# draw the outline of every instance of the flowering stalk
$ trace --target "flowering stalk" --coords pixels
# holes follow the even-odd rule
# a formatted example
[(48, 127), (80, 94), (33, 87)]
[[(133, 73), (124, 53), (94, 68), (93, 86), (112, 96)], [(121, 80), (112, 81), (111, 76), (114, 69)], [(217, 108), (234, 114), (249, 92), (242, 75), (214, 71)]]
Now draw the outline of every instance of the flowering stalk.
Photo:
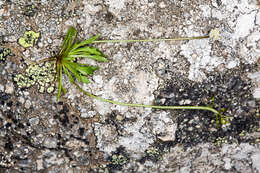
[(57, 102), (61, 95), (61, 91), (66, 92), (66, 91), (62, 86), (62, 75), (64, 74), (68, 77), (70, 82), (76, 86), (80, 91), (91, 98), (96, 99), (101, 101), (118, 105), (123, 106), (140, 107), (158, 109), (168, 109), (199, 110), (204, 110), (213, 112), (216, 116), (216, 121), (217, 125), (224, 123), (223, 117), (220, 112), (213, 108), (208, 106), (163, 106), (149, 105), (129, 103), (120, 102), (99, 97), (88, 92), (81, 88), (76, 82), (76, 80), (79, 82), (88, 83), (90, 82), (86, 76), (91, 75), (99, 68), (96, 66), (92, 66), (85, 64), (77, 63), (75, 59), (89, 58), (101, 62), (109, 62), (100, 51), (96, 48), (88, 46), (88, 45), (96, 43), (122, 43), (145, 42), (172, 41), (190, 40), (212, 38), (215, 40), (220, 36), (218, 30), (212, 30), (209, 35), (205, 36), (191, 37), (176, 38), (164, 39), (148, 39), (126, 40), (96, 40), (98, 36), (91, 37), (90, 39), (80, 42), (75, 41), (77, 33), (76, 28), (70, 27), (67, 34), (64, 39), (61, 51), (58, 55), (53, 57), (44, 59), (37, 63), (41, 63), (47, 61), (56, 61), (56, 72), (58, 83), (58, 87)]

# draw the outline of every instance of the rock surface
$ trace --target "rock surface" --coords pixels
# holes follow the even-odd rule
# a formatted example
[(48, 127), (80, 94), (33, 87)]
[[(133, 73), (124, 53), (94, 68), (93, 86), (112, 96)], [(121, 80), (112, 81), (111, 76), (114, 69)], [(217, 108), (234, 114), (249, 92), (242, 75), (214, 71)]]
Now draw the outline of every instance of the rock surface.
[[(141, 0), (71, 0), (39, 1), (14, 0), (0, 2), (0, 172), (133, 172), (141, 173), (160, 172), (190, 173), (197, 172), (227, 172), (260, 173), (260, 57), (260, 5), (255, 1), (227, 0), (170, 1), (162, 0), (153, 1)], [(218, 29), (221, 35), (219, 40), (206, 39), (187, 41), (170, 41), (135, 43), (95, 44), (109, 59), (109, 63), (99, 63), (89, 60), (82, 60), (82, 62), (101, 67), (90, 79), (90, 85), (82, 84), (83, 89), (101, 97), (118, 101), (165, 106), (173, 105), (182, 106), (192, 105), (211, 106), (224, 112), (227, 123), (220, 127), (216, 123), (215, 115), (211, 112), (198, 110), (161, 110), (148, 108), (126, 107), (106, 103), (87, 97), (69, 82), (68, 78), (63, 78), (63, 83), (67, 91), (60, 102), (56, 102), (55, 63), (44, 63), (33, 66), (32, 62), (48, 57), (52, 57), (60, 51), (62, 41), (70, 24), (78, 29), (78, 40), (83, 40), (99, 33), (102, 40), (117, 39), (139, 39), (205, 36), (213, 29)], [(37, 39), (24, 38), (24, 33), (37, 33)], [(32, 43), (27, 48), (19, 44), (19, 38)]]

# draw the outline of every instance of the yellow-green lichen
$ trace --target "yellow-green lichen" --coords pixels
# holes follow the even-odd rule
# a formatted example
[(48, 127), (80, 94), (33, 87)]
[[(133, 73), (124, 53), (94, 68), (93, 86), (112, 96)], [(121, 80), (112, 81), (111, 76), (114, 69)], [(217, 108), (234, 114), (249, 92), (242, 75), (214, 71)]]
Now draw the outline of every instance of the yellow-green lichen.
[(4, 62), (8, 56), (13, 56), (14, 55), (9, 48), (0, 47), (0, 61), (3, 61)]
[(31, 47), (35, 46), (34, 45), (37, 41), (40, 35), (40, 32), (28, 31), (27, 31), (23, 34), (25, 35), (18, 40), (19, 44), (25, 48)]
[(228, 142), (228, 137), (224, 136), (226, 137), (218, 137), (215, 142), (216, 146), (220, 147), (222, 144), (227, 144)]
[(146, 149), (146, 153), (145, 151), (147, 157), (151, 159), (156, 161), (161, 160), (162, 160), (162, 153), (159, 149), (155, 147), (156, 148), (151, 148), (147, 150)]
[(48, 93), (50, 93), (54, 91), (54, 87), (51, 83), (54, 81), (55, 77), (55, 63), (50, 63), (48, 62), (43, 65), (44, 66), (35, 65), (31, 65), (26, 69), (24, 74), (17, 74), (14, 78), (14, 80), (17, 84), (19, 88), (28, 88), (34, 85), (37, 85), (40, 93), (43, 93), (46, 89)]
[(244, 130), (239, 134), (240, 137), (244, 137), (245, 136), (247, 132)]
[(55, 89), (54, 86), (49, 86), (51, 87), (47, 88), (47, 92), (50, 93), (52, 93), (54, 90)]
[(121, 165), (121, 166), (127, 163), (128, 160), (124, 155), (120, 154), (119, 155), (115, 154), (113, 155), (112, 156), (112, 164), (115, 165)]

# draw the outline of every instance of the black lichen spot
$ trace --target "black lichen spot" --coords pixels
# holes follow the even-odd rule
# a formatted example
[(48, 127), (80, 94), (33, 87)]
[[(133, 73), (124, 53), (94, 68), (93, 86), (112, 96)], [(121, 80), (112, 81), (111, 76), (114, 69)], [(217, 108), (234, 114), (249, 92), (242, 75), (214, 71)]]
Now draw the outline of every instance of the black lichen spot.
[(38, 11), (38, 9), (36, 5), (32, 4), (27, 4), (26, 6), (25, 4), (24, 11), (24, 15), (29, 17), (33, 17)]
[(223, 74), (215, 73), (208, 75), (207, 81), (200, 83), (190, 81), (181, 77), (175, 78), (170, 81), (167, 87), (161, 90), (156, 100), (160, 105), (190, 105), (211, 106), (218, 110), (225, 110), (224, 115), (225, 115), (231, 118), (230, 124), (224, 125), (218, 129), (214, 113), (207, 111), (193, 110), (186, 110), (184, 111), (178, 110), (173, 111), (175, 118), (177, 114), (177, 119), (178, 127), (176, 133), (176, 142), (184, 145), (184, 147), (191, 147), (203, 142), (216, 142), (218, 138), (228, 137), (229, 141), (227, 142), (234, 142), (241, 141), (239, 134), (243, 131), (250, 132), (259, 127), (259, 123), (260, 117), (255, 116), (259, 112), (260, 102), (254, 99), (250, 91), (252, 87), (250, 80), (244, 80), (240, 77), (243, 70), (239, 69), (237, 70), (227, 71)]
[(6, 104), (8, 107), (12, 107), (13, 103), (13, 101), (11, 101)]
[(83, 128), (79, 128), (79, 135), (81, 136), (85, 135), (84, 134), (85, 129)]
[(175, 142), (182, 144), (183, 144), (184, 148), (189, 147), (191, 147), (202, 142), (215, 142), (216, 139), (221, 136), (221, 137), (225, 135), (224, 134), (221, 130), (217, 129), (214, 123), (211, 123), (216, 119), (214, 118), (216, 117), (212, 116), (212, 113), (206, 114), (209, 112), (203, 111), (183, 111), (183, 116), (179, 116), (177, 119), (178, 126), (175, 135)]
[(63, 109), (64, 113), (68, 113), (69, 111), (69, 110), (68, 106), (64, 105), (63, 104)]
[(18, 122), (18, 120), (14, 118), (12, 120), (16, 125)]
[(65, 114), (69, 112), (69, 110), (67, 106), (65, 105), (63, 105), (63, 109), (58, 113), (63, 114)]
[(10, 123), (8, 123), (4, 126), (7, 128), (11, 127), (12, 124)]
[(222, 4), (221, 0), (216, 0), (217, 5), (219, 6), (223, 5)]
[(7, 118), (12, 119), (14, 114), (13, 112), (9, 110), (10, 111), (5, 112), (7, 117)]
[(107, 11), (107, 13), (105, 15), (105, 20), (107, 23), (111, 23), (114, 17), (114, 16), (111, 12)]
[(8, 138), (6, 143), (5, 144), (4, 148), (9, 151), (13, 150), (13, 145), (10, 138)]
[(60, 116), (56, 114), (52, 117), (54, 117), (54, 119), (58, 119), (59, 117)]
[(0, 100), (2, 105), (4, 105), (4, 103), (8, 101), (11, 97), (10, 95), (4, 92), (0, 92)]
[(18, 126), (20, 128), (24, 128), (25, 126), (21, 123), (19, 123)]
[(67, 126), (69, 123), (69, 119), (67, 115), (65, 114), (61, 114), (59, 117), (59, 121), (61, 122), (63, 126), (67, 127)]

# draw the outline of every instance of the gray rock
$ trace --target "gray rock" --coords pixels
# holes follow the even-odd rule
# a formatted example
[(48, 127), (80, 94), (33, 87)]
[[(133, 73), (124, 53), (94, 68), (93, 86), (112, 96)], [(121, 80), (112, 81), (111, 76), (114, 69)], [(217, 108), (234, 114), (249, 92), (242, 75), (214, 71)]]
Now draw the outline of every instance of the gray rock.
[(48, 148), (56, 148), (57, 146), (57, 139), (56, 138), (48, 137), (44, 140), (44, 144), (43, 145)]
[(260, 88), (256, 88), (253, 93), (254, 98), (259, 99), (260, 99)]
[(25, 105), (24, 105), (26, 109), (29, 109), (31, 106), (31, 101), (30, 100), (26, 100), (25, 103)]
[(6, 93), (11, 94), (14, 92), (14, 86), (12, 82), (8, 82), (10, 83), (7, 83), (5, 90)]
[(29, 121), (32, 126), (38, 125), (40, 120), (39, 117), (34, 117), (29, 120)]
[(259, 173), (260, 171), (260, 151), (259, 151), (255, 153), (251, 156), (251, 157), (253, 164), (253, 168), (255, 168)]

